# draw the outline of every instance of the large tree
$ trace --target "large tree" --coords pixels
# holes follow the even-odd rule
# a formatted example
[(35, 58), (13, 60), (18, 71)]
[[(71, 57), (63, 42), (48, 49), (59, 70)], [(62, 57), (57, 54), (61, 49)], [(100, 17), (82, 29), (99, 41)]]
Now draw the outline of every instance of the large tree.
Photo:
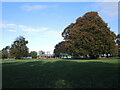
[(29, 43), (27, 42), (29, 41), (25, 40), (26, 39), (22, 36), (20, 36), (17, 38), (16, 39), (11, 46), (10, 51), (10, 55), (15, 58), (17, 59), (21, 57), (27, 57), (29, 52), (29, 50), (27, 46), (25, 45)]
[(75, 23), (70, 24), (69, 26), (65, 28), (62, 34), (62, 37), (63, 35), (65, 41), (69, 42), (68, 47), (70, 47), (69, 50), (71, 52), (67, 52), (70, 54), (74, 56), (78, 56), (82, 55), (83, 56), (88, 56), (89, 54), (90, 58), (95, 58), (99, 56), (99, 55), (106, 54), (108, 57), (108, 54), (114, 55), (117, 51), (117, 49), (115, 41), (114, 41), (116, 36), (112, 31), (111, 33), (109, 26), (108, 28), (107, 22), (106, 24), (98, 14), (97, 12), (89, 12), (87, 13), (81, 17), (78, 18)]

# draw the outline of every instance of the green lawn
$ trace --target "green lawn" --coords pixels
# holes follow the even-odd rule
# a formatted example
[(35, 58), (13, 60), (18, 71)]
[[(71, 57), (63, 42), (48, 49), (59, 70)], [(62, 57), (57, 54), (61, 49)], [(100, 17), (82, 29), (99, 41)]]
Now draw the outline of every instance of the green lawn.
[(118, 86), (118, 70), (119, 66), (118, 59), (113, 59), (95, 60), (75, 60), (51, 59), (39, 60), (35, 59), (37, 60), (3, 60), (2, 63), (2, 84), (3, 88), (117, 88)]

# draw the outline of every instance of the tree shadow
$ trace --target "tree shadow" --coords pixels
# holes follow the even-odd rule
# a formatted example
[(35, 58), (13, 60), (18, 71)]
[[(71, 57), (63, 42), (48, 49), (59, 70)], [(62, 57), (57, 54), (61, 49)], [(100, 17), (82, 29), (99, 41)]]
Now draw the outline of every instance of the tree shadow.
[(116, 64), (112, 64), (103, 62), (83, 62), (65, 61), (47, 62), (45, 63), (41, 61), (37, 61), (35, 62), (16, 63), (10, 64), (3, 64), (3, 72), (2, 70), (3, 77), (2, 82), (3, 80), (2, 86), (3, 84), (3, 88), (117, 88), (118, 86), (118, 68)]

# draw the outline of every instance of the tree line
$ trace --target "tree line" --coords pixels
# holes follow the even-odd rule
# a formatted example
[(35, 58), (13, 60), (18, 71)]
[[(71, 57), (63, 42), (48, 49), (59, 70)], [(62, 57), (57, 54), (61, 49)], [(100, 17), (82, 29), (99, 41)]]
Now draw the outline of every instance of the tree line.
[[(115, 56), (119, 54), (120, 54), (118, 50), (118, 46), (120, 45), (120, 40), (117, 39), (117, 43), (116, 40), (115, 42), (116, 38), (120, 38), (120, 34), (116, 35), (114, 32), (110, 31), (110, 28), (109, 28), (107, 23), (104, 22), (102, 18), (98, 15), (98, 12), (87, 12), (87, 13), (83, 15), (84, 16), (78, 18), (75, 23), (72, 23), (66, 27), (62, 33), (62, 37), (64, 38), (64, 41), (62, 41), (55, 45), (54, 53), (57, 57), (62, 53), (67, 53), (72, 56), (82, 56), (92, 58), (99, 58), (97, 57), (106, 55), (107, 57), (110, 56)], [(118, 45), (115, 44), (118, 43)]]
[[(107, 22), (106, 24), (103, 19), (98, 15), (98, 12), (88, 12), (81, 17), (77, 18), (75, 23), (72, 23), (65, 28), (62, 33), (62, 37), (64, 38), (64, 41), (62, 41), (55, 45), (54, 54), (57, 58), (58, 57), (62, 54), (60, 53), (65, 53), (70, 55), (73, 56), (82, 56), (88, 58), (98, 58), (98, 57), (106, 55), (107, 57), (112, 56), (120, 56), (120, 34), (116, 35), (114, 32), (110, 31), (110, 27), (109, 29)], [(37, 58), (37, 52), (35, 51), (31, 51), (29, 54), (29, 48), (27, 47), (28, 41), (22, 36), (18, 36), (11, 46), (7, 46), (0, 51), (1, 57), (1, 58), (5, 59), (6, 58), (13, 58), (18, 59), (22, 57), (26, 57), (30, 56), (34, 58)], [(42, 52), (44, 53), (43, 50)]]

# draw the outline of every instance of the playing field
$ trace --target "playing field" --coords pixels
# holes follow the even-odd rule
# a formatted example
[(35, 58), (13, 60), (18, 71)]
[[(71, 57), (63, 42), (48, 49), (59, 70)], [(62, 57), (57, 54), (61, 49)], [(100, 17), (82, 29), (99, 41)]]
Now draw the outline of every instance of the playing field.
[(2, 63), (2, 88), (117, 88), (118, 86), (118, 67), (119, 69), (118, 59), (112, 59), (94, 60), (76, 60), (50, 59), (45, 59), (43, 60), (37, 59), (35, 60), (3, 60)]

